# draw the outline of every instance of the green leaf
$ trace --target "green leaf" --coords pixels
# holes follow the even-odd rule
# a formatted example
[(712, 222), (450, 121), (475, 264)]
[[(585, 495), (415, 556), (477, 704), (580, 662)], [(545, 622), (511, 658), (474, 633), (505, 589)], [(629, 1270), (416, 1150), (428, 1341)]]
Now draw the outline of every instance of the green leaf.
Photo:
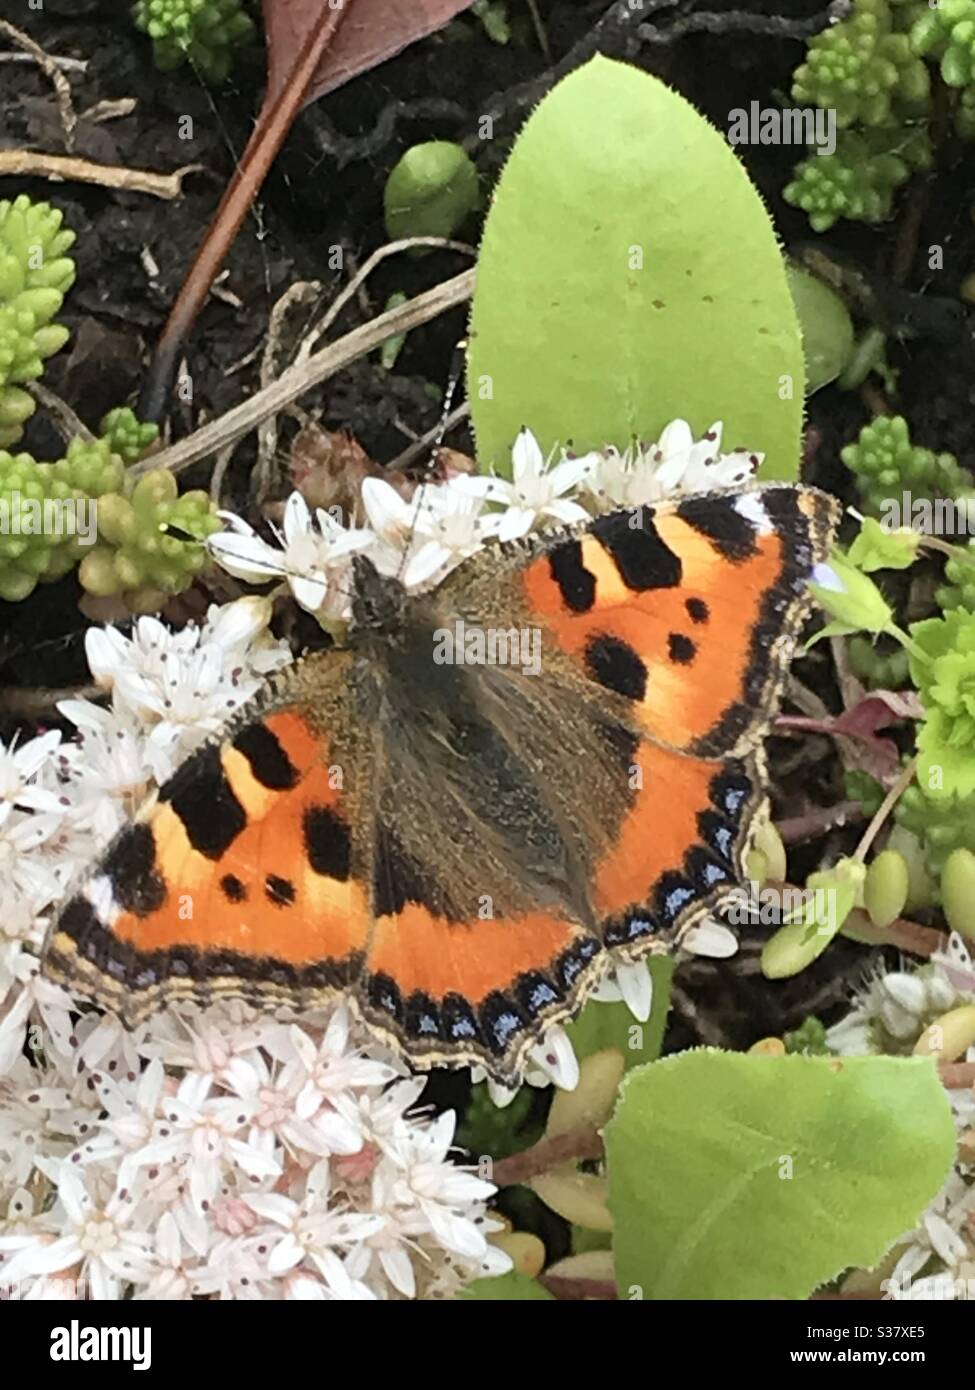
[(479, 1301), (554, 1301), (552, 1295), (532, 1277), (516, 1271), (512, 1271), (504, 1275), (476, 1280), (464, 1288), (458, 1295), (460, 1299)]
[(865, 573), (883, 569), (899, 570), (909, 568), (916, 558), (921, 538), (920, 533), (907, 528), (891, 530), (884, 527), (874, 518), (868, 517), (863, 520), (859, 533), (848, 550), (847, 557), (851, 563)]
[(725, 423), (724, 448), (743, 446), (766, 453), (763, 477), (794, 478), (797, 472), (804, 382), (803, 357), (798, 324), (774, 230), (760, 198), (725, 139), (676, 92), (637, 68), (598, 57), (560, 82), (542, 102), (522, 130), (495, 191), (481, 246), (471, 323), (467, 382), (480, 462), (510, 472), (509, 450), (521, 425), (530, 426), (546, 453), (560, 442), (580, 451), (610, 443), (624, 448), (634, 435), (653, 440), (673, 417), (685, 418), (698, 437), (719, 419)]
[(816, 276), (791, 262), (787, 266), (787, 275), (801, 330), (806, 370), (806, 394), (810, 395), (837, 378), (848, 364), (853, 351), (854, 333), (851, 317), (842, 299)]
[(625, 1077), (616, 1111), (605, 1132), (619, 1296), (629, 1298), (635, 1286), (645, 1299), (802, 1299), (850, 1266), (872, 1268), (901, 1233), (911, 1228), (946, 1178), (955, 1154), (955, 1134), (950, 1107), (934, 1066), (922, 1058), (763, 1056), (699, 1050), (660, 1060)]

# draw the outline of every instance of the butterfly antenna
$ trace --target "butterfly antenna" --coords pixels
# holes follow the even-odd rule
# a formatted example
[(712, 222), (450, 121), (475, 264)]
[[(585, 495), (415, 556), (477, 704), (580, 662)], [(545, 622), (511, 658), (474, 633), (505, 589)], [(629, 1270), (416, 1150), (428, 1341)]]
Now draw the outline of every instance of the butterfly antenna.
[[(453, 400), (464, 371), (467, 339), (463, 338), (455, 344), (451, 361), (451, 365), (445, 390), (440, 419), (435, 433), (429, 444), (429, 452), (425, 466), (426, 476), (417, 484), (416, 496), (430, 480), (435, 454), (440, 447), (450, 422)], [(414, 508), (401, 562), (396, 578), (402, 583), (407, 561), (414, 537), (419, 509), (419, 502)]]

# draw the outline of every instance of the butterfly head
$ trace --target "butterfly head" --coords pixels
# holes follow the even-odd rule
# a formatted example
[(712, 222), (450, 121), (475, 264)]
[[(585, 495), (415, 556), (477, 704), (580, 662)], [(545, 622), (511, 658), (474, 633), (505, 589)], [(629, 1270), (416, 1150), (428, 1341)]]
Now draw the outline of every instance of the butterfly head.
[(404, 608), (407, 598), (406, 590), (397, 579), (381, 574), (370, 560), (362, 555), (354, 555), (352, 564), (355, 584), (352, 602), (354, 627), (358, 629), (371, 629), (386, 632), (397, 631), (402, 625)]

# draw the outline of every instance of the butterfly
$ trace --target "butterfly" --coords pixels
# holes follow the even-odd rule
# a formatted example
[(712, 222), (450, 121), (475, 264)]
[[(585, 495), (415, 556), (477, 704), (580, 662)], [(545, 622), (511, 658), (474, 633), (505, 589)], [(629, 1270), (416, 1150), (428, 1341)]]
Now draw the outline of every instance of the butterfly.
[(413, 595), (357, 554), (352, 622), (344, 645), (305, 657), (271, 679), (264, 691), (150, 798), (64, 905), (50, 931), (42, 965), (47, 975), (135, 1025), (169, 1001), (240, 998), (266, 1009), (311, 1008), (341, 994), (371, 1029), (418, 1068), (480, 1064), (502, 1084), (518, 1084), (530, 1053), (552, 1026), (572, 1018), (609, 969), (678, 947), (692, 927), (722, 910), (737, 890), (755, 816), (766, 800), (763, 743), (809, 603), (805, 579), (829, 551), (840, 506), (813, 488), (775, 484), (687, 497), (604, 515), (579, 526), (486, 546), (429, 593)]

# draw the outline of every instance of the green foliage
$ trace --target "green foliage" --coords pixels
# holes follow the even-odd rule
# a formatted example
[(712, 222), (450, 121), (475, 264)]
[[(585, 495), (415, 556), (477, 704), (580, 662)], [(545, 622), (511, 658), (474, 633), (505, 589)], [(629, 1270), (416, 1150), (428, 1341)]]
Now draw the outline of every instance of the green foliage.
[(409, 148), (390, 173), (384, 189), (384, 211), (387, 234), (393, 239), (420, 236), (451, 237), (478, 205), (480, 197), (479, 181), (476, 167), (461, 146), (447, 141), (431, 141)]
[(481, 248), (471, 322), (468, 389), (481, 466), (510, 469), (509, 448), (523, 424), (529, 424), (546, 454), (561, 442), (580, 450), (613, 444), (623, 450), (635, 435), (653, 439), (672, 418), (685, 418), (698, 436), (723, 419), (726, 439), (766, 452), (765, 476), (795, 477), (799, 452), (804, 371), (798, 327), (775, 234), (763, 204), (727, 143), (683, 98), (651, 75), (599, 57), (563, 80), (545, 97), (520, 134), (493, 197)]
[(470, 11), (480, 22), (486, 34), (493, 42), (503, 45), (508, 43), (512, 37), (508, 14), (508, 7), (504, 0), (473, 0)]
[(859, 533), (848, 550), (848, 560), (866, 573), (882, 569), (900, 570), (909, 568), (916, 558), (921, 539), (920, 533), (907, 528), (885, 529), (876, 519), (868, 517), (863, 520)]
[(925, 717), (917, 733), (918, 779), (932, 798), (944, 795), (967, 797), (975, 793), (975, 613), (956, 607), (942, 618), (933, 618), (911, 625), (911, 636), (918, 652), (911, 657), (910, 670), (925, 708)]
[(838, 127), (845, 128), (855, 124), (877, 127), (925, 108), (931, 92), (927, 66), (916, 54), (906, 33), (893, 32), (893, 16), (888, 0), (857, 0), (851, 17), (822, 31), (810, 40), (805, 61), (795, 71), (791, 95), (797, 104), (835, 110)]
[[(844, 771), (844, 786), (846, 798), (860, 801), (864, 817), (871, 818), (876, 812), (884, 800), (884, 788), (874, 777), (860, 769), (852, 768)], [(854, 638), (850, 641), (851, 648), (853, 643), (860, 639)], [(906, 671), (907, 654), (904, 652), (905, 666)]]
[(860, 899), (866, 872), (863, 864), (853, 859), (842, 859), (830, 869), (810, 874), (805, 882), (808, 895), (801, 908), (794, 916), (770, 936), (764, 945), (761, 957), (762, 973), (769, 979), (789, 978), (801, 972), (824, 952)]
[(99, 543), (83, 558), (79, 576), (84, 587), (98, 596), (133, 594), (137, 607), (157, 607), (163, 596), (177, 593), (188, 586), (208, 561), (203, 540), (222, 526), (212, 510), (207, 492), (194, 490), (179, 496), (176, 480), (169, 470), (159, 469), (145, 473), (125, 496), (120, 491), (101, 499), (98, 508)]
[(703, 1049), (664, 1059), (628, 1074), (605, 1134), (619, 1296), (630, 1298), (635, 1287), (645, 1299), (802, 1299), (850, 1266), (873, 1267), (901, 1232), (911, 1227), (942, 1185), (956, 1152), (951, 1110), (934, 1066), (926, 1059), (745, 1056)]
[(138, 0), (132, 11), (135, 26), (153, 41), (153, 54), (156, 65), (161, 71), (170, 71), (189, 61), (206, 81), (216, 83), (224, 81), (230, 72), (236, 50), (252, 40), (256, 32), (255, 25), (243, 7), (241, 0)]
[(928, 796), (921, 784), (909, 786), (900, 799), (894, 812), (897, 825), (911, 833), (920, 842), (924, 859), (924, 869), (930, 880), (932, 897), (936, 902), (940, 897), (939, 882), (947, 857), (957, 847), (975, 850), (975, 796)]
[(964, 494), (974, 484), (971, 474), (959, 465), (953, 454), (944, 452), (938, 454), (911, 443), (907, 421), (902, 416), (879, 416), (862, 428), (857, 442), (841, 449), (841, 460), (854, 473), (858, 489), (866, 507), (876, 513), (883, 513), (892, 498), (899, 504), (903, 491), (909, 491), (914, 499), (954, 498)]
[(75, 239), (73, 231), (62, 229), (62, 214), (45, 203), (35, 204), (24, 194), (11, 201), (0, 201), (0, 448), (5, 448), (20, 438), (23, 424), (35, 410), (34, 400), (20, 385), (41, 377), (44, 360), (60, 349), (68, 338), (68, 329), (53, 322), (74, 279), (75, 264), (66, 254)]
[(788, 1055), (796, 1054), (814, 1056), (825, 1056), (830, 1054), (826, 1039), (826, 1028), (817, 1017), (809, 1015), (797, 1029), (784, 1034), (783, 1041)]
[[(123, 458), (107, 436), (92, 442), (74, 438), (60, 461), (37, 463), (31, 455), (0, 452), (0, 518), (9, 518), (5, 534), (0, 534), (0, 599), (22, 601), (41, 582), (59, 578), (80, 562), (81, 585), (98, 596), (123, 594), (133, 611), (157, 609), (166, 595), (182, 591), (208, 562), (203, 540), (221, 527), (205, 491), (190, 492), (179, 496), (176, 480), (168, 470), (154, 470), (135, 482), (126, 475)], [(147, 427), (119, 415), (110, 428), (131, 440), (146, 438)]]
[(0, 536), (0, 599), (18, 602), (32, 593), (38, 582), (54, 580), (68, 572), (82, 556), (90, 516), (79, 513), (78, 505), (119, 484), (122, 473), (121, 460), (113, 459), (108, 450), (74, 441), (65, 459), (55, 464), (37, 463), (27, 452), (14, 455), (0, 450), (0, 518), (4, 522)]
[(102, 419), (99, 430), (101, 436), (108, 440), (111, 450), (121, 456), (127, 465), (139, 460), (145, 451), (158, 437), (159, 429), (155, 423), (141, 423), (129, 407), (119, 407), (108, 412)]
[(937, 7), (925, 9), (915, 21), (910, 32), (911, 47), (915, 53), (933, 57), (939, 61), (941, 77), (948, 87), (961, 88), (970, 86), (975, 78), (975, 0), (939, 0)]
[(814, 635), (809, 645), (825, 637), (847, 635), (862, 631), (878, 634), (886, 632), (896, 636), (897, 631), (893, 624), (893, 612), (877, 585), (865, 574), (858, 569), (837, 549), (832, 554), (828, 564), (816, 566), (813, 572), (816, 579), (808, 584), (809, 589), (821, 607), (833, 620)]
[(533, 1093), (530, 1087), (522, 1087), (508, 1106), (497, 1107), (489, 1096), (487, 1085), (483, 1083), (472, 1088), (470, 1102), (456, 1136), (456, 1144), (476, 1157), (485, 1154), (501, 1159), (529, 1146), (541, 1137), (542, 1129), (540, 1124), (529, 1124), (529, 1116), (533, 1103)]
[(942, 869), (941, 880), (942, 903), (946, 919), (950, 927), (970, 939), (975, 938), (975, 853), (965, 847), (955, 847), (948, 856)]
[(899, 646), (890, 651), (881, 651), (876, 643), (865, 636), (858, 634), (850, 638), (847, 651), (851, 672), (869, 689), (902, 689), (906, 683), (909, 675), (909, 659), (906, 651)]
[(911, 26), (921, 10), (920, 0), (856, 0), (851, 16), (811, 38), (805, 60), (794, 73), (792, 96), (796, 104), (834, 110), (840, 133), (834, 153), (800, 161), (784, 194), (787, 201), (806, 211), (814, 231), (825, 232), (840, 218), (869, 222), (881, 221), (890, 215), (894, 193), (916, 169), (930, 168), (932, 154), (926, 124), (933, 112), (930, 69), (912, 43)]
[(843, 299), (818, 278), (789, 261), (786, 268), (789, 286), (800, 324), (806, 371), (806, 394), (810, 395), (838, 377), (848, 365), (853, 351), (854, 335), (852, 320)]
[(946, 561), (944, 573), (946, 583), (936, 590), (936, 601), (947, 612), (959, 607), (975, 612), (975, 549), (970, 544), (964, 549), (960, 549)]
[(929, 138), (925, 127), (845, 133), (838, 137), (834, 153), (809, 157), (796, 166), (792, 178), (783, 191), (785, 201), (806, 211), (813, 231), (824, 232), (841, 218), (872, 223), (884, 220), (891, 212), (894, 194), (916, 170), (930, 167), (932, 157)]

